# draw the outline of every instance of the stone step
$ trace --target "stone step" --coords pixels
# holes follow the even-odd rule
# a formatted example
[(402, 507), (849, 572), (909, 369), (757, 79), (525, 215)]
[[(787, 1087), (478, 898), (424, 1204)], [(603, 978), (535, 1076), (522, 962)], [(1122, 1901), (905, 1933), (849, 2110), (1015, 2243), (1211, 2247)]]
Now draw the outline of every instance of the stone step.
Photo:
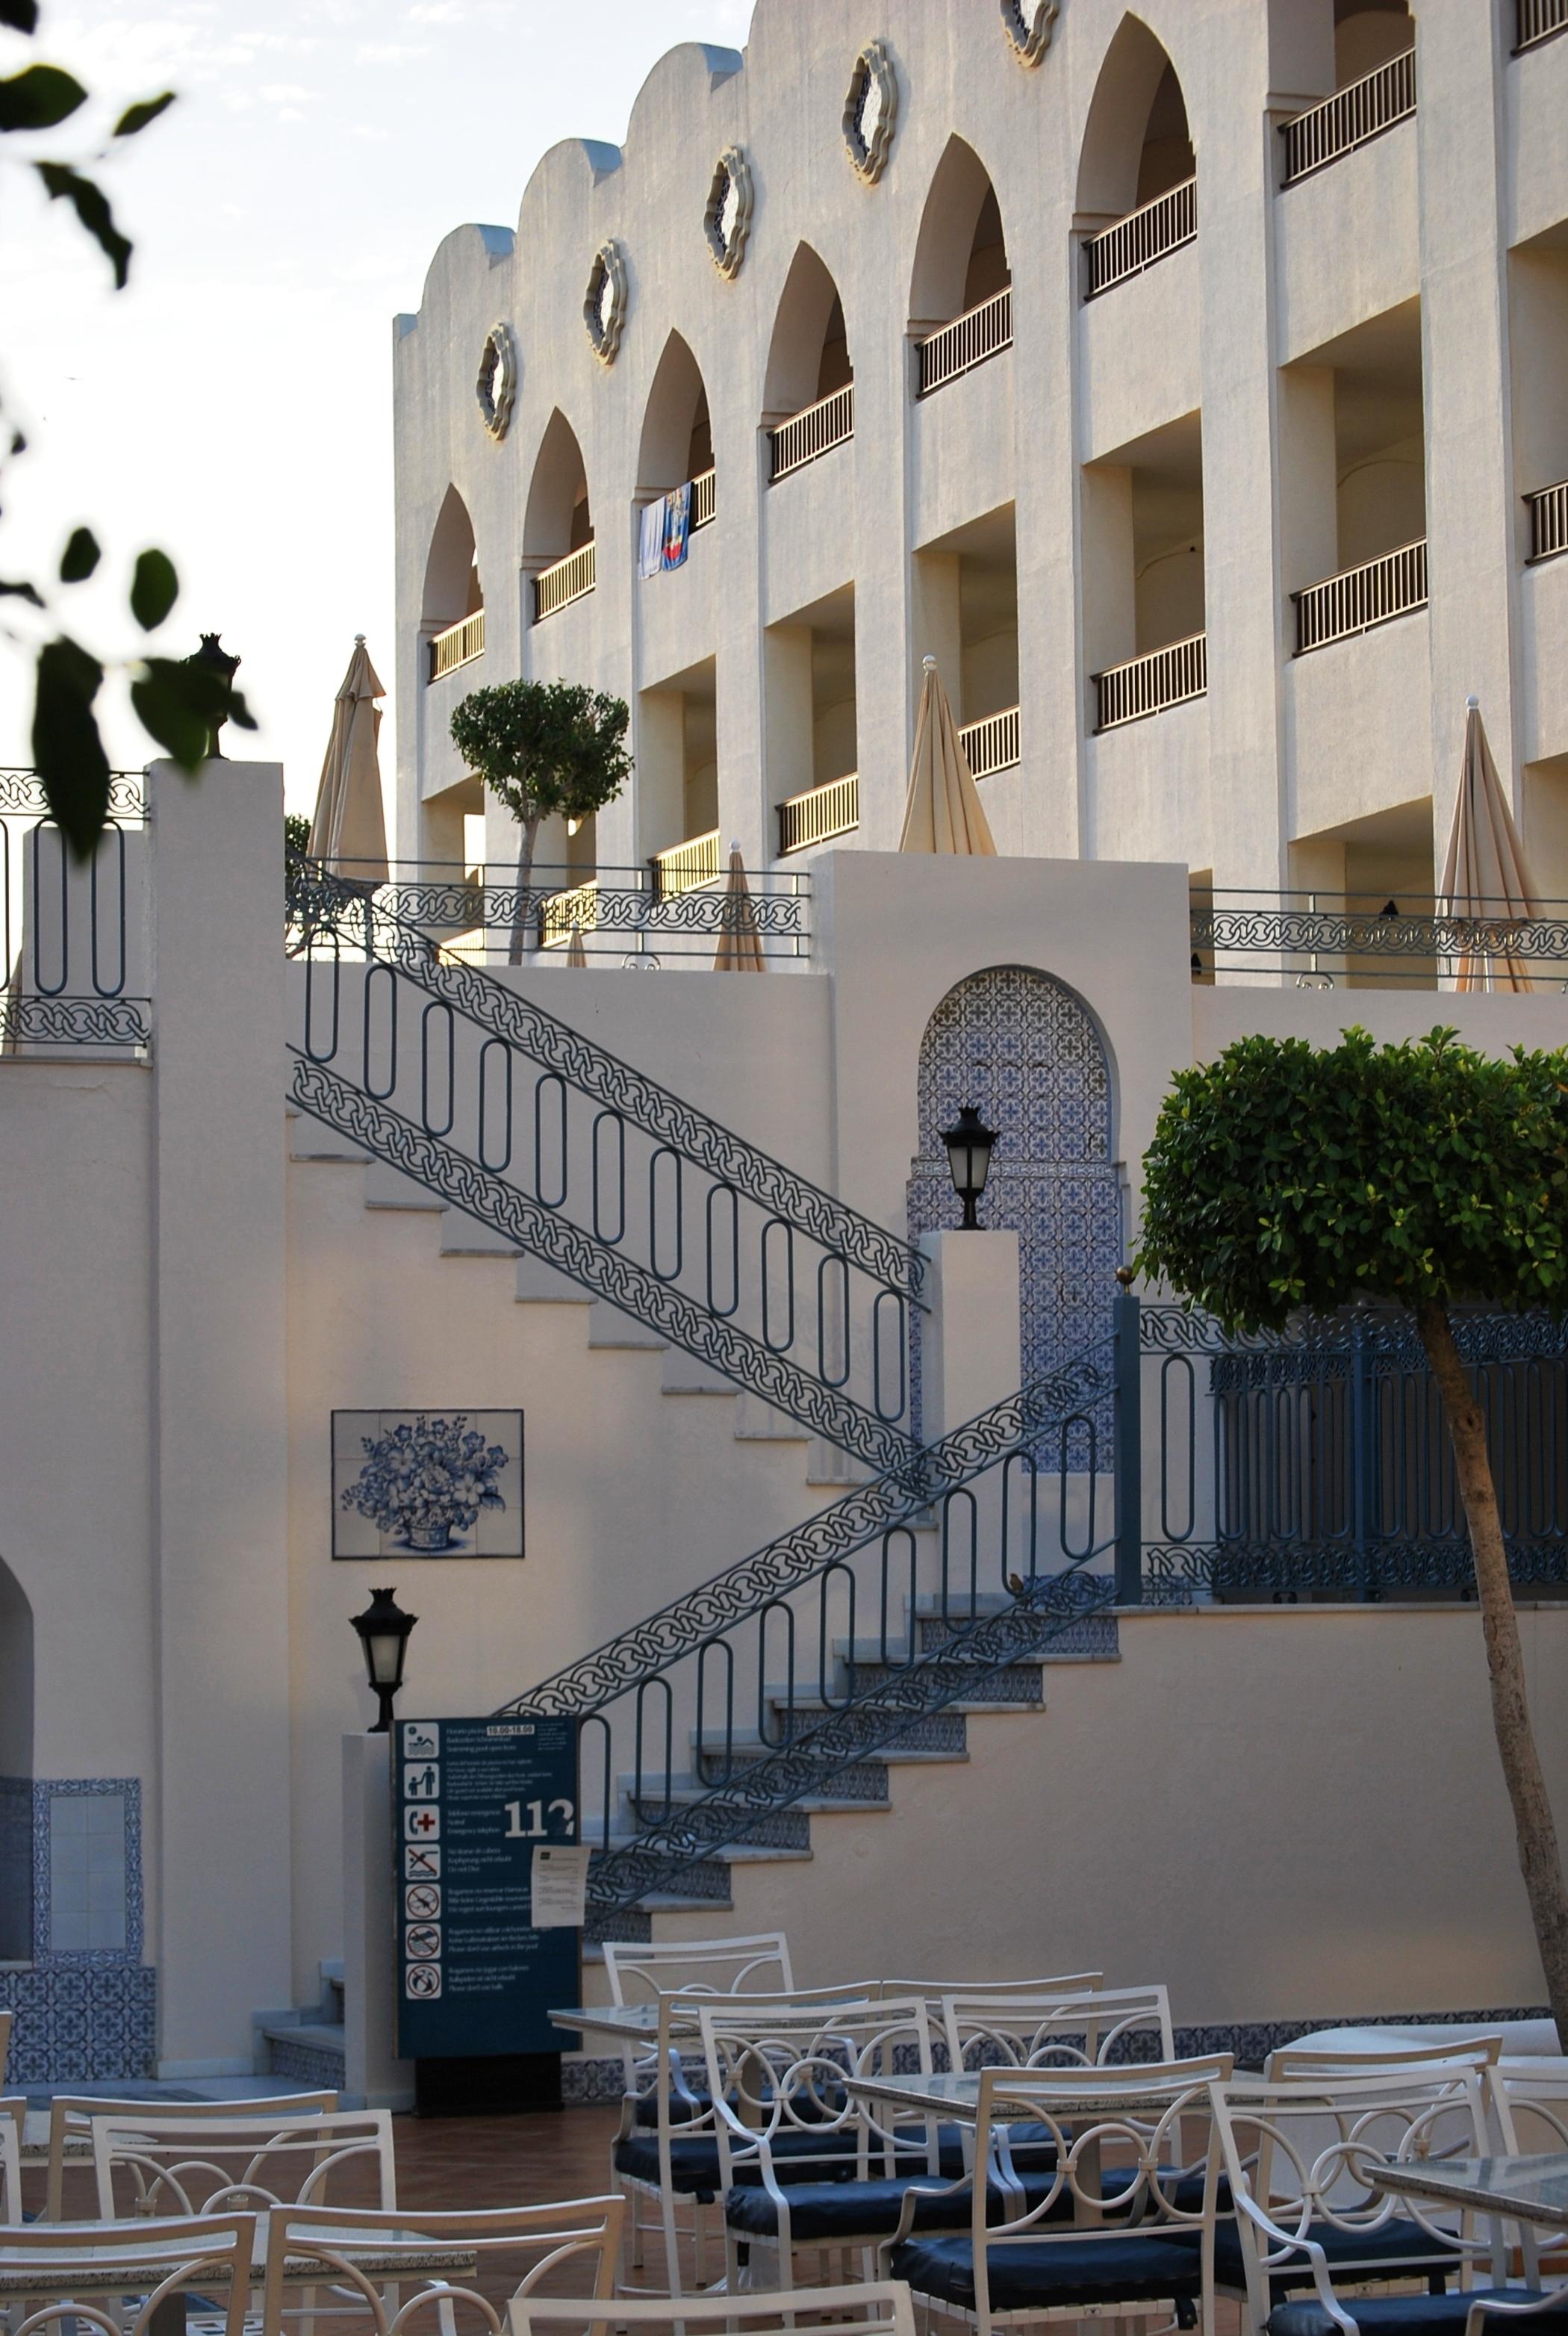
[(590, 1303), (588, 1345), (591, 1348), (665, 1350), (668, 1343), (659, 1334), (605, 1300), (594, 1299)]
[(525, 1253), (518, 1257), (516, 1266), (515, 1297), (519, 1303), (558, 1303), (590, 1307), (594, 1302), (591, 1293), (571, 1279), (532, 1254)]

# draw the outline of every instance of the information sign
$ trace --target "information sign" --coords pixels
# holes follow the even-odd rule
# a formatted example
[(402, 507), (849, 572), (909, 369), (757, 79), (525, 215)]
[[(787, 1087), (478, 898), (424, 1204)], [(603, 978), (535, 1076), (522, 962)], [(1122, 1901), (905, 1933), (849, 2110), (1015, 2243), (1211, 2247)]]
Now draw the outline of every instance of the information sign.
[(395, 1722), (394, 1803), (399, 2055), (409, 2059), (454, 2059), (563, 2051), (577, 2040), (550, 2024), (547, 2009), (578, 2000), (580, 1933), (571, 1927), (534, 1928), (531, 1898), (534, 1852), (541, 1844), (571, 1844), (578, 1841), (578, 1728), (570, 1717), (531, 1719), (449, 1718)]

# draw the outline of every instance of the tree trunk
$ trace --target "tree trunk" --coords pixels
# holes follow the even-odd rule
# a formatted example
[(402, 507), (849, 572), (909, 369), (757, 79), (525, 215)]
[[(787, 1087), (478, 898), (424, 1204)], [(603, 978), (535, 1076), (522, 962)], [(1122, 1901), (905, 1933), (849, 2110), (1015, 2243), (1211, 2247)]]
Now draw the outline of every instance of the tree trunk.
[(531, 883), (533, 858), (541, 813), (536, 813), (521, 822), (521, 837), (517, 878), (518, 898), (511, 928), (508, 960), (509, 964), (517, 965), (522, 961), (528, 928), (531, 920), (527, 912), (526, 897)]
[(1568, 2053), (1568, 1902), (1555, 1825), (1529, 1716), (1520, 1638), (1482, 1411), (1459, 1356), (1446, 1306), (1428, 1299), (1415, 1308), (1417, 1328), (1443, 1399), (1469, 1533), (1488, 1665), (1495, 1732), (1516, 1829), (1517, 1847), (1552, 2010), (1563, 2049)]

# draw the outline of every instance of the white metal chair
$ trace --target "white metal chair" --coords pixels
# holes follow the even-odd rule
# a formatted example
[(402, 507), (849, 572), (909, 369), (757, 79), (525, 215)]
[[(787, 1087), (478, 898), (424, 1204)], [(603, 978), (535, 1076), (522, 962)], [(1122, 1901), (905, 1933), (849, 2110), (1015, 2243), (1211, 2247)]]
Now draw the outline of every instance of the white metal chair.
[(192, 2294), (207, 2302), (213, 2289), (227, 2292), (221, 2317), (222, 2336), (243, 2336), (257, 2241), (255, 2214), (243, 2212), (124, 2224), (24, 2224), (0, 2231), (0, 2302), (8, 2311), (9, 2336), (74, 2336), (90, 2328), (102, 2336), (153, 2336), (155, 2322), (167, 2326), (166, 2305), (179, 2310)]
[(281, 2205), (327, 2205), (334, 2179), (349, 2166), (360, 2179), (369, 2171), (375, 2206), (385, 2211), (396, 2205), (391, 2118), (386, 2109), (254, 2117), (241, 2103), (225, 2118), (148, 2117), (99, 2117), (91, 2123), (100, 2215), (212, 2214), (242, 2206), (259, 2211)]
[(765, 2292), (717, 2295), (667, 2301), (641, 2299), (569, 2302), (533, 2296), (518, 2297), (511, 2306), (511, 2336), (541, 2336), (558, 2329), (563, 2336), (685, 2336), (685, 2331), (715, 2331), (715, 2336), (794, 2336), (803, 2317), (815, 2336), (915, 2336), (909, 2289), (900, 2282), (880, 2282), (797, 2291), (784, 2300)]
[(0, 2202), (5, 2224), (20, 2224), (24, 2218), (21, 2188), (21, 2150), (27, 2104), (24, 2096), (0, 2098)]
[[(908, 2280), (930, 2320), (957, 2320), (987, 2336), (991, 2328), (1091, 2319), (1141, 2319), (1158, 2313), (1212, 2336), (1217, 2159), (1213, 2133), (1212, 2091), (1232, 2069), (1229, 2056), (1108, 2068), (1037, 2069), (989, 2067), (979, 2077), (975, 2162), (989, 2178), (963, 2185), (968, 2208), (960, 2229), (919, 2229), (922, 2197), (911, 2189), (895, 2234), (878, 2249), (882, 2274)], [(1050, 2137), (1052, 2170), (1027, 2186), (1011, 2165), (1011, 2136), (1021, 2122)], [(1193, 2127), (1202, 2134), (1203, 2148), (1193, 2155)]]
[(973, 2070), (988, 2065), (1065, 2068), (1105, 2066), (1122, 2061), (1171, 2061), (1174, 2056), (1167, 1990), (1163, 1986), (1054, 1991), (1044, 1986), (1019, 1990), (982, 1990), (945, 1994), (937, 2008), (950, 2068)]
[[(623, 2198), (606, 2196), (495, 2210), (452, 2211), (293, 2208), (276, 2211), (269, 2219), (260, 2336), (284, 2336), (288, 2290), (318, 2282), (330, 2291), (332, 2317), (362, 2318), (375, 2336), (394, 2336), (421, 2314), (433, 2319), (442, 2336), (455, 2336), (459, 2320), (504, 2336), (506, 2307), (487, 2298), (480, 2282), (500, 2267), (514, 2300), (541, 2291), (568, 2266), (576, 2280), (586, 2271), (592, 2297), (611, 2297), (627, 2210)], [(455, 2277), (431, 2264), (445, 2250), (473, 2255), (475, 2271)], [(376, 2261), (374, 2274), (355, 2260), (369, 2250)], [(307, 2307), (307, 2318), (320, 2318), (320, 2310)]]
[(715, 2106), (724, 2202), (728, 2282), (755, 2284), (758, 2265), (772, 2266), (774, 2285), (793, 2287), (796, 2250), (809, 2247), (826, 2256), (865, 2254), (895, 2225), (906, 2186), (920, 2177), (937, 2186), (941, 2175), (938, 2119), (917, 2107), (877, 2105), (848, 2089), (849, 2077), (932, 2076), (930, 2023), (923, 1998), (917, 1997), (855, 2004), (703, 2004), (700, 2018), (707, 2087)]
[[(1278, 2081), (1247, 2080), (1216, 2088), (1214, 2115), (1235, 2224), (1215, 2236), (1215, 2285), (1243, 2296), (1251, 2328), (1281, 2336), (1323, 2336), (1347, 2326), (1347, 2311), (1368, 2327), (1462, 2330), (1466, 2313), (1448, 2282), (1470, 2288), (1477, 2263), (1491, 2252), (1495, 2274), (1501, 2272), (1495, 2239), (1474, 2235), (1467, 2217), (1373, 2187), (1368, 2170), (1387, 2161), (1484, 2156), (1487, 2147), (1482, 2061), (1465, 2057)], [(1344, 2289), (1413, 2280), (1426, 2283), (1425, 2295), (1362, 2295), (1350, 2305), (1339, 2300)], [(1300, 2300), (1299, 2292), (1316, 2290), (1316, 2302)]]
[(0, 2086), (4, 2085), (6, 2078), (9, 2047), (15, 2015), (11, 2010), (0, 2010)]
[(1314, 2078), (1330, 2083), (1337, 2074), (1353, 2075), (1384, 2069), (1417, 2072), (1422, 2066), (1456, 2064), (1480, 2068), (1495, 2064), (1501, 2049), (1501, 2034), (1496, 2032), (1466, 2037), (1456, 2029), (1455, 2041), (1439, 2045), (1393, 2045), (1388, 2050), (1343, 2051), (1296, 2045), (1277, 2048), (1265, 2061), (1265, 2077), (1271, 2083)]
[(162, 2103), (96, 2095), (54, 2094), (50, 2104), (44, 2219), (56, 2223), (63, 2218), (63, 2186), (67, 2163), (79, 2158), (86, 2167), (92, 2164), (92, 2125), (94, 2118), (112, 2118), (131, 2123), (163, 2113), (176, 2114), (182, 2123), (232, 2121), (237, 2116), (287, 2118), (337, 2110), (339, 2096), (334, 2090), (249, 2098), (243, 2103), (219, 2102)]
[(653, 1942), (605, 1942), (602, 1950), (611, 2001), (617, 2005), (652, 2000), (665, 1993), (788, 1993), (795, 1990), (787, 1938), (782, 1931), (740, 1938), (716, 1937)]
[[(697, 2014), (709, 1997), (689, 1999), (672, 1993), (658, 1997), (656, 2049), (636, 2070), (638, 2088), (624, 2095), (620, 2123), (611, 2148), (610, 2188), (629, 2201), (628, 2236), (631, 2269), (643, 2264), (639, 2201), (651, 2203), (662, 2234), (668, 2293), (680, 2293), (683, 2282), (679, 2256), (682, 2209), (689, 2210), (695, 2275), (699, 2286), (706, 2282), (705, 2211), (720, 2196), (724, 2183), (714, 2107), (701, 2071), (701, 2047)], [(800, 2002), (866, 2002), (872, 1990), (845, 1986), (812, 1995), (747, 1995), (742, 2000), (749, 2011), (760, 2006), (788, 2006)], [(676, 2039), (696, 2037), (697, 2086), (688, 2084)], [(659, 2082), (659, 2070), (669, 2070), (668, 2081)]]

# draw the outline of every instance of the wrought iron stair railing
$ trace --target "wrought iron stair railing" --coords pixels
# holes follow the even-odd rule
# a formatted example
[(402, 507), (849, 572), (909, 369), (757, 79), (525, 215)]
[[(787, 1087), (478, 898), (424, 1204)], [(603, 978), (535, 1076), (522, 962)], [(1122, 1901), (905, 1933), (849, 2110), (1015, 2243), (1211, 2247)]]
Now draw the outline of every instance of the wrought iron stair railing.
[(293, 1054), (292, 1096), (298, 1107), (621, 1309), (727, 1378), (876, 1471), (898, 1465), (911, 1450), (908, 1309), (920, 1304), (920, 1252), (689, 1105), (485, 968), (449, 959), (431, 937), (365, 891), (307, 867), (296, 871), (289, 912), (303, 954), (303, 1027)]
[(1115, 1601), (1115, 1576), (1088, 1570), (1109, 1548), (1109, 1427), (1115, 1348), (1109, 1340), (909, 1458), (501, 1708), (507, 1717), (572, 1713), (584, 1723), (582, 1804), (587, 1833), (599, 1847), (590, 1870), (590, 1900), (601, 1912), (688, 1885), (691, 1872), (754, 1834), (758, 1821), (820, 1793), (956, 1702), (980, 1697), (1017, 1663), (1036, 1658)]

